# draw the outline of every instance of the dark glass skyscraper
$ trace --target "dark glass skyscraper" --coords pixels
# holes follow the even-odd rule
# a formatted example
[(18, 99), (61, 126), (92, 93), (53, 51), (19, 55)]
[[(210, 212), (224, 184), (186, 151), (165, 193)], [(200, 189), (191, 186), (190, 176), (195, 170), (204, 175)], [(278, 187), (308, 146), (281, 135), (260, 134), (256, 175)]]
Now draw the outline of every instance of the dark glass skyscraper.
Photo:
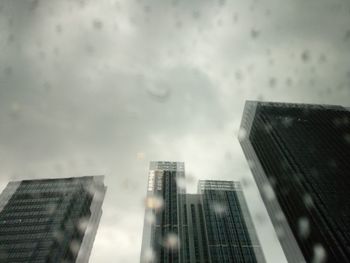
[(245, 154), (281, 243), (288, 261), (293, 263), (308, 262), (329, 262), (333, 263), (350, 262), (350, 197), (349, 193), (350, 185), (350, 113), (348, 109), (338, 106), (257, 102), (247, 100), (242, 120), (240, 141)]
[(141, 253), (141, 262), (154, 263), (166, 263), (170, 262), (189, 263), (221, 263), (234, 262), (265, 263), (264, 257), (253, 226), (239, 183), (228, 181), (199, 181), (198, 194), (186, 194), (184, 164), (168, 162), (152, 162), (149, 176), (142, 248)]
[(88, 176), (86, 177), (79, 177), (59, 179), (29, 180), (10, 182), (0, 196), (0, 262), (28, 262), (32, 263), (47, 262), (76, 262), (87, 263), (102, 212), (101, 208), (106, 188), (103, 183), (103, 176)]

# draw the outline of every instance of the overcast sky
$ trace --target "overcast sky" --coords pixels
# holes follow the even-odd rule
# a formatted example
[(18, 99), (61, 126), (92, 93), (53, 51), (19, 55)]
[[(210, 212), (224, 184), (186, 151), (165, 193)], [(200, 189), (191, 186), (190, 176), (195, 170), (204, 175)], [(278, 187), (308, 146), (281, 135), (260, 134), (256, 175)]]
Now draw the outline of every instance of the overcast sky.
[(1, 0), (0, 8), (0, 191), (9, 181), (30, 178), (63, 177), (105, 174), (108, 188), (103, 208), (104, 212), (96, 238), (90, 262), (114, 262), (133, 263), (139, 261), (147, 177), (149, 160), (185, 161), (189, 192), (195, 192), (197, 179), (214, 179), (243, 180), (246, 196), (268, 262), (277, 263), (285, 262), (279, 245), (236, 137), (246, 99), (350, 105), (350, 1), (346, 0), (235, 0), (178, 0), (71, 1), (55, 0), (36, 1), (16, 0)]

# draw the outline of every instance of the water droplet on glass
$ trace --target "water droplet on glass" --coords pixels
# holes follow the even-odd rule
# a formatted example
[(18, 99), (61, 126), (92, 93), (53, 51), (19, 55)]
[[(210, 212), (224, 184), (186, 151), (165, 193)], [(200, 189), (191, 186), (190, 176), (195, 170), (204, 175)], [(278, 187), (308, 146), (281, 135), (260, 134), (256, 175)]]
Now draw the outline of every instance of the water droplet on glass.
[(256, 30), (257, 29), (252, 29), (251, 32), (251, 37), (254, 39), (258, 38), (260, 34), (260, 31)]
[(103, 27), (103, 22), (99, 19), (94, 19), (92, 22), (92, 24), (94, 28), (94, 29), (99, 30), (101, 30)]
[(186, 181), (185, 177), (180, 176), (176, 178), (176, 183), (178, 188), (182, 189), (186, 189)]
[(155, 259), (155, 252), (152, 250), (154, 249), (148, 248), (143, 255), (142, 260), (141, 258), (142, 262), (143, 263), (154, 263)]
[(314, 206), (314, 203), (312, 198), (310, 194), (306, 194), (303, 196), (303, 200), (306, 207), (310, 209), (311, 208)]
[(210, 205), (210, 207), (217, 216), (222, 216), (226, 214), (227, 212), (227, 207), (223, 204), (219, 202), (212, 202)]
[(145, 200), (145, 204), (146, 208), (153, 209), (156, 211), (160, 211), (163, 207), (164, 205), (164, 201), (162, 197), (155, 195), (151, 196), (148, 196)]
[(347, 132), (344, 136), (344, 139), (346, 143), (350, 144), (350, 134), (348, 133)]
[(267, 200), (270, 201), (274, 200), (275, 198), (275, 194), (273, 189), (269, 183), (265, 183), (262, 188), (263, 190), (264, 195)]
[(153, 211), (147, 211), (145, 214), (145, 222), (149, 224), (155, 224), (156, 220), (156, 217)]
[(168, 249), (174, 250), (178, 250), (180, 246), (180, 241), (178, 235), (175, 233), (168, 233), (165, 237), (163, 242), (163, 246), (167, 248)]
[(324, 248), (321, 244), (315, 244), (313, 248), (313, 256), (312, 263), (322, 263), (326, 262), (327, 256), (326, 250)]
[(298, 234), (301, 238), (305, 238), (304, 239), (308, 237), (310, 233), (310, 226), (309, 219), (306, 217), (302, 217), (298, 219)]
[(301, 58), (303, 62), (307, 62), (309, 61), (311, 57), (310, 52), (309, 50), (304, 50), (301, 54)]
[(151, 97), (153, 99), (159, 102), (163, 102), (169, 99), (171, 92), (170, 88), (166, 87), (168, 86), (154, 85), (149, 85), (146, 90), (147, 90), (147, 92)]
[(80, 247), (80, 242), (77, 240), (72, 240), (70, 244), (70, 251), (71, 251), (73, 255), (77, 255), (79, 251)]
[(241, 127), (238, 132), (238, 138), (241, 142), (242, 141), (245, 139), (246, 139), (247, 133), (246, 129), (242, 127)]

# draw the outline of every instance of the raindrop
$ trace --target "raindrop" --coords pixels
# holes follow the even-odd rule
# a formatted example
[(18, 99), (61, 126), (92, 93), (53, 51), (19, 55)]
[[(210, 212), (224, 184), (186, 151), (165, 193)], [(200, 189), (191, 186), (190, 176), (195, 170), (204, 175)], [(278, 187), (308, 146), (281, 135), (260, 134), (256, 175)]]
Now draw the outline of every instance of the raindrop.
[(154, 195), (152, 196), (148, 196), (145, 200), (145, 204), (146, 208), (150, 209), (154, 209), (155, 211), (159, 211), (163, 208), (164, 204), (164, 202), (163, 198), (159, 196)]
[(152, 9), (150, 5), (145, 5), (143, 8), (143, 9), (145, 13), (149, 13), (152, 12)]
[(346, 41), (350, 39), (350, 29), (346, 31), (344, 39), (346, 40)]
[(327, 58), (325, 54), (321, 54), (319, 58), (319, 63), (323, 63), (327, 62)]
[(277, 80), (276, 79), (272, 77), (272, 78), (269, 79), (269, 85), (272, 89), (273, 88), (276, 86), (277, 82)]
[(269, 183), (265, 183), (262, 188), (263, 190), (264, 195), (267, 200), (270, 201), (274, 200), (275, 198), (275, 194), (273, 189)]
[(327, 256), (326, 250), (324, 248), (321, 244), (315, 244), (313, 248), (313, 256), (312, 263), (322, 263), (326, 262)]
[(291, 117), (284, 117), (282, 120), (282, 124), (287, 128), (291, 127), (293, 123), (293, 118)]
[(60, 34), (62, 31), (62, 26), (59, 24), (58, 23), (55, 27), (55, 29), (56, 33)]
[(234, 24), (238, 23), (239, 17), (237, 13), (236, 12), (233, 16), (233, 22)]
[(167, 249), (176, 250), (180, 248), (180, 241), (178, 235), (175, 233), (168, 233), (165, 237), (164, 239), (163, 246), (167, 248)]
[(281, 221), (285, 221), (286, 218), (285, 217), (284, 213), (281, 211), (279, 211), (275, 213), (275, 217), (277, 220), (283, 222)]
[(225, 7), (226, 1), (226, 0), (219, 0), (219, 5), (223, 7), (224, 5)]
[(138, 160), (143, 160), (145, 157), (145, 153), (143, 152), (138, 152), (136, 156)]
[(267, 133), (270, 133), (273, 129), (272, 125), (270, 124), (266, 124), (265, 123), (264, 128)]
[(4, 75), (8, 76), (12, 76), (13, 70), (11, 66), (6, 66), (8, 67), (5, 67), (3, 71), (4, 73)]
[(293, 80), (291, 78), (287, 78), (286, 81), (286, 85), (289, 87), (293, 85)]
[(312, 198), (310, 194), (305, 194), (303, 197), (303, 199), (305, 206), (309, 209), (313, 207), (314, 207), (314, 203)]
[(92, 22), (92, 24), (94, 28), (94, 29), (99, 30), (101, 30), (103, 27), (103, 23), (102, 21), (98, 19), (94, 19)]
[(258, 223), (262, 225), (266, 223), (267, 222), (267, 218), (264, 213), (260, 212), (257, 213), (256, 214), (255, 212), (254, 217)]
[(235, 73), (235, 77), (237, 81), (239, 81), (243, 80), (243, 75), (240, 71), (236, 71)]
[(145, 214), (145, 222), (149, 224), (155, 224), (156, 220), (156, 218), (155, 214), (151, 211), (147, 211)]
[(95, 47), (89, 44), (85, 46), (85, 50), (87, 54), (88, 53), (90, 55), (94, 54), (96, 50)]
[(310, 51), (308, 50), (304, 50), (301, 54), (301, 58), (303, 62), (307, 62), (310, 60), (311, 54), (310, 56)]
[(348, 133), (347, 132), (344, 136), (344, 141), (345, 139), (346, 143), (350, 144), (350, 134)]
[(151, 97), (152, 98), (159, 102), (163, 102), (169, 99), (171, 92), (171, 91), (167, 86), (153, 85), (149, 85), (146, 90), (147, 92)]
[(244, 188), (245, 187), (246, 188), (252, 185), (252, 181), (248, 178), (247, 177), (243, 177), (241, 180), (241, 182)]
[(254, 169), (255, 168), (255, 164), (254, 160), (249, 159), (247, 160), (248, 164), (248, 165), (250, 169)]
[(241, 127), (238, 132), (238, 138), (241, 142), (242, 141), (245, 139), (246, 139), (247, 133), (246, 129), (242, 127)]
[(87, 217), (82, 217), (82, 219), (81, 217), (77, 223), (77, 228), (81, 233), (85, 233), (86, 230), (89, 224), (89, 218)]
[(285, 232), (284, 228), (280, 226), (276, 226), (275, 228), (276, 234), (278, 237), (280, 239), (285, 237)]
[(178, 188), (185, 190), (186, 188), (186, 180), (184, 176), (180, 176), (176, 178), (176, 183)]
[(198, 10), (196, 10), (192, 12), (192, 18), (197, 20), (198, 19), (199, 19), (201, 14), (200, 13)]
[(306, 217), (302, 217), (298, 219), (298, 235), (302, 238), (306, 239), (309, 236), (310, 232), (310, 226), (309, 219)]
[(251, 32), (251, 37), (254, 39), (258, 38), (260, 34), (260, 31), (256, 30), (257, 29), (252, 29)]
[(13, 102), (11, 106), (9, 116), (10, 114), (11, 119), (16, 120), (18, 120), (20, 116), (21, 110), (21, 106), (17, 102)]
[(223, 204), (219, 202), (212, 202), (210, 205), (210, 206), (212, 210), (216, 215), (220, 217), (226, 214), (227, 212), (227, 207)]
[(77, 240), (72, 240), (70, 244), (70, 251), (71, 251), (73, 255), (77, 255), (79, 251), (80, 247), (80, 242)]
[(153, 263), (155, 260), (155, 252), (152, 250), (154, 249), (148, 248), (145, 252), (142, 259), (142, 263)]

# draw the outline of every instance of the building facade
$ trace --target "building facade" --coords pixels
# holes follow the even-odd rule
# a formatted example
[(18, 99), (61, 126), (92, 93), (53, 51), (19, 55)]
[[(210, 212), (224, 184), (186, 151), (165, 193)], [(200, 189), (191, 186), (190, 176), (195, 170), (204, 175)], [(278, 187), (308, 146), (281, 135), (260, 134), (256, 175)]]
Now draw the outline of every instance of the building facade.
[(288, 261), (292, 263), (311, 262), (350, 262), (350, 200), (348, 192), (350, 185), (350, 114), (349, 109), (338, 106), (299, 104), (275, 103), (247, 101), (245, 107), (242, 120), (240, 141), (256, 182)]
[(82, 177), (55, 179), (29, 180), (10, 182), (0, 196), (0, 262), (27, 262), (31, 263), (48, 262), (72, 262), (87, 263), (88, 261), (102, 212), (101, 208), (106, 188), (103, 183), (103, 176), (88, 176)]
[(170, 262), (189, 263), (219, 263), (236, 262), (265, 263), (264, 257), (242, 193), (239, 183), (230, 181), (199, 181), (198, 194), (186, 194), (184, 164), (173, 162), (151, 162), (147, 192), (145, 217), (141, 256), (141, 263), (166, 263)]

